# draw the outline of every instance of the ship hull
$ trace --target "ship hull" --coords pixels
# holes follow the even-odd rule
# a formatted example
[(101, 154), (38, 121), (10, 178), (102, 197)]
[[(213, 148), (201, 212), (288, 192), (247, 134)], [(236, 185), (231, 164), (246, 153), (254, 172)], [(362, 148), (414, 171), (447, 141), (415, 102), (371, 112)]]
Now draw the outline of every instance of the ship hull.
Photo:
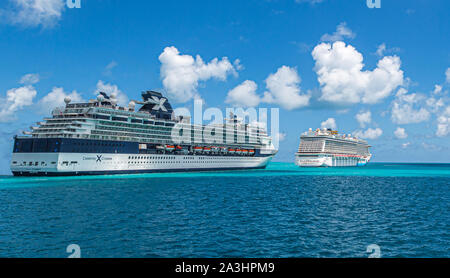
[(186, 155), (154, 154), (120, 154), (66, 153), (14, 153), (12, 159), (11, 170), (14, 176), (64, 176), (97, 175), (135, 174), (144, 173), (156, 173), (179, 172), (235, 170), (258, 169), (264, 169), (273, 158), (274, 154), (270, 154), (251, 157), (241, 156)]
[(331, 155), (327, 156), (309, 156), (301, 155), (297, 154), (295, 162), (297, 166), (302, 167), (361, 167), (366, 165), (370, 161), (370, 157), (365, 158), (356, 156), (347, 156), (343, 155), (335, 156)]

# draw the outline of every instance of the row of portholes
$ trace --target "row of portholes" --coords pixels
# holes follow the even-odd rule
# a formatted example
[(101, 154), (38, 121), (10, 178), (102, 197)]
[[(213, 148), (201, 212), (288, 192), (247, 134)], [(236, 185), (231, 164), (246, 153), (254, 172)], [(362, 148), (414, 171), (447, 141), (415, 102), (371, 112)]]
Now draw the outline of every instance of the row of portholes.
[[(32, 161), (27, 163), (26, 161), (23, 161), (21, 165), (18, 166), (46, 166), (47, 166), (47, 163), (45, 162), (41, 162), (39, 165), (39, 162), (34, 162)], [(18, 163), (17, 161), (13, 161), (12, 163), (13, 165), (17, 165)], [(56, 162), (52, 162), (52, 164), (56, 164)]]
[[(177, 164), (194, 163), (198, 164), (199, 163), (236, 163), (236, 161), (219, 160), (215, 161), (205, 161), (207, 160), (199, 161), (156, 161), (149, 160), (145, 161), (129, 161), (128, 164), (172, 164)], [(249, 162), (253, 161), (251, 160), (241, 160), (240, 162), (244, 161)]]
[(165, 157), (159, 156), (154, 157), (152, 156), (129, 156), (128, 159), (131, 160), (150, 160), (148, 159), (157, 160), (174, 160), (175, 158), (176, 157), (163, 156)]
[[(201, 160), (206, 160), (223, 161), (227, 160), (242, 161), (253, 161), (253, 159), (247, 159), (244, 157), (193, 157), (183, 157), (184, 160), (196, 160), (194, 159)], [(131, 160), (174, 160), (178, 157), (174, 156), (129, 156), (128, 159)]]

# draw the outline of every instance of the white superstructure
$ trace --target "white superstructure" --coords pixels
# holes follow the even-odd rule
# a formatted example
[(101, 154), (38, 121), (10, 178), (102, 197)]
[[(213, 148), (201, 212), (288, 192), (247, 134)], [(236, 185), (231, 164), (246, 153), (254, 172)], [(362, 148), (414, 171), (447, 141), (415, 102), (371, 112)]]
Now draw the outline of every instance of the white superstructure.
[(364, 166), (369, 162), (372, 156), (369, 150), (370, 147), (366, 141), (355, 137), (351, 135), (340, 134), (336, 131), (329, 129), (318, 129), (314, 131), (311, 129), (305, 133), (301, 137), (301, 142), (298, 151), (295, 156), (295, 161), (298, 166), (305, 167), (334, 167), (357, 166)]

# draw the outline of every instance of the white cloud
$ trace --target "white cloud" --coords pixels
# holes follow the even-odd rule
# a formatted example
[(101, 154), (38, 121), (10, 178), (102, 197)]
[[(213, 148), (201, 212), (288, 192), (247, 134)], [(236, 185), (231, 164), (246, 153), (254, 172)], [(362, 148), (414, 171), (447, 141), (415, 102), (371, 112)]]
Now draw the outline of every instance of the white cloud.
[(335, 113), (340, 114), (346, 114), (351, 110), (349, 109), (340, 109), (335, 111), (337, 112)]
[(353, 135), (359, 138), (366, 139), (376, 139), (380, 137), (383, 133), (383, 131), (379, 128), (377, 128), (375, 129), (370, 128), (364, 131), (359, 130), (354, 132)]
[(116, 94), (116, 98), (117, 100), (119, 105), (124, 106), (128, 105), (128, 99), (127, 95), (122, 92), (118, 87), (117, 85), (109, 84), (110, 83), (105, 83), (101, 80), (99, 80), (97, 84), (97, 89), (95, 93), (96, 94), (100, 92), (103, 92), (109, 95), (114, 94)]
[(376, 53), (379, 57), (382, 57), (384, 53), (386, 50), (386, 45), (387, 44), (383, 43), (382, 44), (378, 46)]
[(300, 53), (305, 53), (309, 52), (313, 45), (302, 42), (292, 41), (291, 44), (295, 45)]
[(51, 92), (42, 98), (38, 103), (39, 112), (42, 114), (47, 115), (51, 113), (54, 108), (64, 106), (64, 100), (66, 97), (70, 97), (73, 102), (78, 102), (82, 101), (82, 97), (75, 90), (71, 93), (66, 93), (63, 88), (54, 87)]
[(228, 103), (236, 106), (249, 107), (253, 107), (257, 106), (260, 102), (260, 97), (256, 94), (257, 86), (256, 82), (249, 80), (244, 81), (244, 82), (228, 92), (226, 103)]
[(442, 151), (443, 149), (443, 147), (435, 144), (430, 144), (423, 142), (422, 145), (423, 148), (430, 151)]
[(440, 94), (442, 91), (442, 86), (440, 85), (435, 85), (435, 90), (434, 88), (433, 94)]
[(283, 109), (291, 110), (307, 106), (311, 97), (309, 94), (300, 94), (301, 91), (300, 86), (301, 79), (296, 70), (297, 69), (286, 66), (283, 66), (278, 69), (276, 73), (270, 75), (266, 80), (266, 84), (267, 90), (264, 94), (262, 101), (268, 103), (276, 104), (280, 105)]
[(430, 110), (431, 111), (434, 113), (438, 112), (441, 108), (445, 106), (444, 99), (442, 98), (436, 99), (438, 98), (431, 97), (426, 100), (426, 103)]
[(21, 87), (8, 90), (6, 94), (6, 98), (0, 100), (0, 122), (7, 122), (15, 118), (15, 113), (25, 107), (33, 104), (33, 100), (37, 93), (34, 87), (30, 85)]
[(397, 91), (396, 98), (393, 102), (391, 114), (391, 118), (394, 123), (399, 124), (407, 124), (418, 123), (426, 121), (430, 118), (430, 112), (426, 109), (422, 107), (420, 108), (416, 108), (425, 98), (421, 95), (413, 93), (409, 95), (405, 89), (402, 88)]
[(23, 76), (22, 76), (20, 80), (20, 84), (31, 85), (38, 83), (40, 81), (40, 77), (39, 74), (27, 74)]
[(277, 136), (279, 142), (284, 141), (286, 138), (286, 133), (279, 133), (275, 136)]
[(450, 68), (447, 68), (446, 73), (446, 82), (449, 83), (450, 83)]
[(0, 11), (0, 16), (6, 19), (10, 24), (23, 26), (26, 27), (36, 27), (41, 26), (44, 28), (53, 27), (61, 19), (65, 6), (66, 1), (60, 0), (10, 0), (15, 5), (12, 9)]
[(367, 124), (370, 124), (372, 120), (371, 117), (371, 113), (372, 112), (368, 111), (365, 112), (362, 111), (355, 116), (355, 117), (359, 124), (362, 128), (365, 128)]
[(405, 130), (404, 128), (399, 127), (394, 131), (394, 135), (399, 139), (405, 139), (409, 136), (408, 135)]
[(387, 56), (378, 61), (377, 67), (372, 71), (363, 71), (363, 56), (352, 45), (347, 45), (343, 42), (338, 41), (332, 44), (322, 43), (316, 46), (313, 51), (312, 55), (316, 63), (315, 68), (321, 88), (322, 93), (320, 100), (338, 104), (342, 104), (346, 105), (359, 103), (372, 104), (376, 103), (387, 97), (399, 86), (403, 84), (403, 72), (400, 68), (401, 64), (399, 57), (395, 56)]
[(233, 75), (237, 76), (238, 75), (237, 72), (238, 71), (244, 70), (245, 68), (241, 63), (240, 59), (235, 59), (234, 63), (233, 61), (234, 71), (232, 71)]
[(116, 63), (118, 62), (112, 61), (105, 67), (103, 74), (107, 76), (113, 75), (112, 74), (112, 70), (119, 65)]
[(375, 54), (380, 57), (384, 56), (386, 53), (390, 53), (399, 52), (400, 50), (401, 49), (397, 47), (391, 48), (387, 48), (386, 44), (384, 43), (382, 43), (382, 44), (378, 46), (376, 51)]
[(177, 48), (173, 47), (166, 47), (163, 52), (159, 57), (161, 64), (161, 76), (163, 84), (169, 96), (176, 102), (186, 102), (197, 96), (197, 89), (200, 81), (206, 81), (214, 78), (224, 82), (229, 74), (237, 75), (237, 70), (241, 67), (238, 59), (232, 65), (226, 56), (220, 60), (216, 58), (205, 64), (201, 57), (198, 54), (195, 59), (189, 55), (181, 55)]
[(409, 142), (404, 143), (402, 144), (402, 148), (405, 149), (411, 145), (411, 143)]
[(321, 123), (321, 127), (322, 129), (327, 128), (325, 129), (331, 128), (329, 129), (337, 130), (337, 126), (336, 122), (334, 118), (328, 118), (327, 120)]
[(348, 28), (345, 22), (342, 22), (337, 26), (336, 31), (332, 34), (325, 34), (321, 37), (321, 41), (328, 42), (342, 41), (345, 38), (353, 38), (357, 35), (356, 34), (352, 32), (352, 30)]
[(450, 134), (450, 106), (447, 106), (446, 110), (439, 116), (437, 120), (438, 122), (436, 134), (436, 136), (441, 137), (442, 137), (446, 136)]

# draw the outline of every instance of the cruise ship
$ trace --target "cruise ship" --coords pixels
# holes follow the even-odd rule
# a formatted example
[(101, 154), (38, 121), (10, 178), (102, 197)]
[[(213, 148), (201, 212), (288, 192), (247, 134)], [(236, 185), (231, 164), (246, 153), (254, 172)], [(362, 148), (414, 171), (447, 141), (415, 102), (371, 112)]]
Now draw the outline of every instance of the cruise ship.
[(314, 131), (310, 128), (309, 131), (301, 135), (301, 142), (295, 160), (296, 164), (301, 167), (337, 167), (360, 166), (365, 166), (370, 160), (372, 156), (369, 150), (370, 147), (366, 141), (361, 139), (356, 138), (351, 135), (341, 134), (331, 129), (318, 129)]
[[(233, 115), (222, 124), (216, 124), (211, 134), (219, 135), (214, 138), (225, 139), (206, 143), (202, 134), (208, 126), (191, 124), (190, 117), (176, 116), (169, 101), (161, 93), (154, 91), (142, 92), (142, 101), (131, 101), (127, 107), (122, 107), (117, 104), (117, 95), (100, 92), (97, 98), (83, 103), (73, 103), (69, 97), (65, 98), (65, 107), (54, 108), (51, 116), (38, 123), (22, 135), (14, 137), (14, 147), (11, 162), (11, 170), (14, 176), (62, 176), (119, 174), (192, 171), (253, 169), (264, 169), (277, 152), (265, 129), (245, 123)], [(179, 134), (180, 130), (186, 140), (178, 140), (174, 134)]]

